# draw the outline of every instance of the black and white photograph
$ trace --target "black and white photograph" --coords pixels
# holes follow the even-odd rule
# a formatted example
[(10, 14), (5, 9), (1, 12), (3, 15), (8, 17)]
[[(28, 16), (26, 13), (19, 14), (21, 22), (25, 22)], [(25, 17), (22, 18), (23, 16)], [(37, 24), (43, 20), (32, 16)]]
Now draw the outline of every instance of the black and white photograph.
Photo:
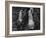
[(31, 30), (40, 30), (40, 8), (27, 7), (14, 7), (13, 5), (12, 10), (12, 31), (23, 31), (28, 30), (26, 31)]

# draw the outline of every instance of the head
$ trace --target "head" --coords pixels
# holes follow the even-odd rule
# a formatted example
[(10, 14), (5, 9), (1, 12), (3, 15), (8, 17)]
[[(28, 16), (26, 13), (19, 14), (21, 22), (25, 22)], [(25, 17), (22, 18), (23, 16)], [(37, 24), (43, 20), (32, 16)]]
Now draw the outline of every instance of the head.
[(33, 13), (33, 8), (30, 8), (28, 12)]

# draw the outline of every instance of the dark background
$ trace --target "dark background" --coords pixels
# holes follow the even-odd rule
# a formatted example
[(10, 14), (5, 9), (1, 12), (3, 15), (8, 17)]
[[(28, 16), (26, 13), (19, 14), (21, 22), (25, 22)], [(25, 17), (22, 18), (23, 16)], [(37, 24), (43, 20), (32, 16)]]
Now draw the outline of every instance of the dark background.
[[(28, 19), (29, 21), (28, 16), (28, 10), (31, 8), (25, 7), (12, 7), (12, 31), (18, 31), (22, 30), (20, 31), (25, 30), (40, 30), (40, 8), (33, 8), (32, 16), (33, 16), (34, 25), (34, 29), (29, 29), (28, 26)], [(18, 21), (19, 13), (20, 10), (23, 10), (23, 15), (22, 13), (23, 17), (22, 15), (23, 20), (22, 18), (23, 21), (21, 23)], [(25, 17), (24, 15), (25, 13)]]

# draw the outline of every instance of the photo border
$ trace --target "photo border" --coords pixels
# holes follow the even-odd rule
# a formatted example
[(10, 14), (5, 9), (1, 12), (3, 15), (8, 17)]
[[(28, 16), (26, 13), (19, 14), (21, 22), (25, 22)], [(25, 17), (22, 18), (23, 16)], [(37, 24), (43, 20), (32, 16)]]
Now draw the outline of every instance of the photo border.
[[(43, 16), (42, 18), (43, 14), (43, 11), (42, 13), (43, 6), (37, 5), (28, 5), (16, 4), (10, 4), (9, 9), (11, 10), (9, 11), (10, 17), (9, 15), (10, 21), (9, 20), (10, 24), (9, 27), (10, 31), (9, 29), (10, 33), (8, 34), (20, 34), (24, 33), (22, 34), (29, 33), (42, 33), (43, 31), (42, 32), (43, 28), (43, 23), (42, 22), (43, 18), (42, 20)], [(29, 7), (36, 8), (40, 8), (41, 12), (40, 10), (40, 18), (41, 16), (40, 21), (40, 30), (33, 30), (21, 31), (23, 32), (19, 31), (20, 32), (16, 31), (13, 31), (12, 33), (12, 7)]]

